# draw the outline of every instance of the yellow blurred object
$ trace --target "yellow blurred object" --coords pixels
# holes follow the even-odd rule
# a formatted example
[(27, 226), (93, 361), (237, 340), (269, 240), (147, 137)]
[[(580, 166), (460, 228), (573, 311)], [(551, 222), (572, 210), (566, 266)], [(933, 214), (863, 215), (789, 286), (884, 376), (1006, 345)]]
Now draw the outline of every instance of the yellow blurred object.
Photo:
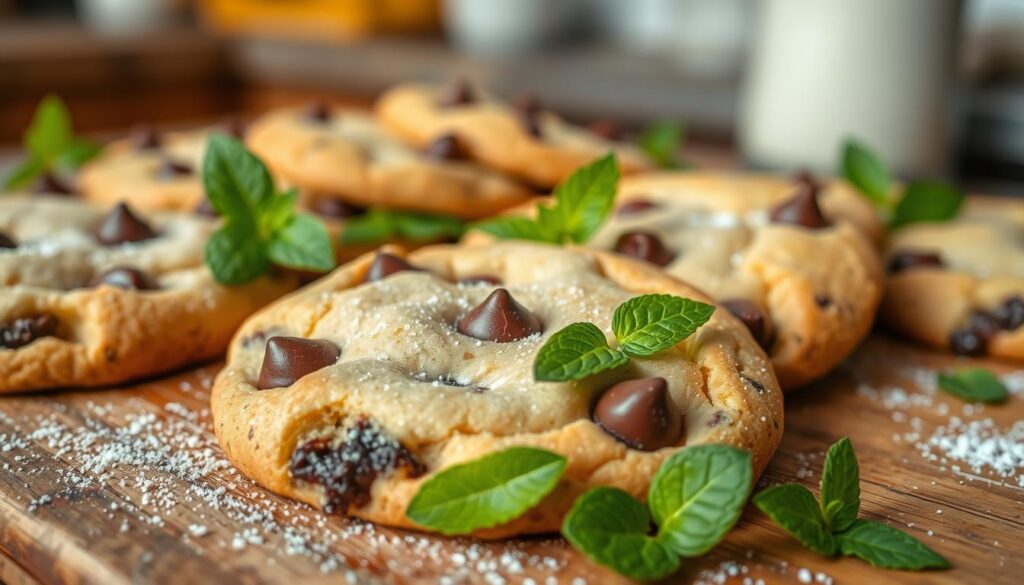
[(436, 31), (439, 23), (439, 0), (196, 0), (203, 23), (222, 34), (329, 40), (343, 40), (363, 37), (386, 32), (416, 33)]

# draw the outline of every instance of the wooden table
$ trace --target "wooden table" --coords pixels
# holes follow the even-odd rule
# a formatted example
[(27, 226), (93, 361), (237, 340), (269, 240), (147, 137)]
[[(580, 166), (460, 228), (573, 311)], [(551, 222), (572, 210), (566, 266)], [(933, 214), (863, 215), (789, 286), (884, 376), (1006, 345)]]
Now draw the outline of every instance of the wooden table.
[[(595, 584), (625, 582), (582, 558), (557, 538), (534, 538), (505, 543), (485, 543), (429, 537), (321, 515), (310, 508), (275, 497), (235, 473), (223, 459), (213, 437), (206, 408), (209, 387), (219, 365), (215, 364), (125, 389), (0, 398), (0, 546), (9, 558), (0, 559), (0, 579), (8, 583), (57, 582), (112, 584), (135, 582), (230, 583), (462, 582)], [(912, 533), (949, 558), (955, 567), (951, 571), (918, 573), (883, 571), (851, 559), (824, 559), (802, 548), (750, 506), (735, 530), (710, 555), (687, 562), (672, 583), (801, 583), (810, 578), (833, 583), (1019, 583), (1024, 571), (1024, 486), (986, 470), (973, 471), (958, 461), (928, 460), (917, 447), (955, 416), (965, 421), (989, 419), (1003, 432), (1024, 418), (1024, 395), (1018, 391), (1005, 406), (971, 406), (930, 388), (935, 369), (951, 366), (953, 358), (917, 349), (877, 334), (830, 377), (788, 398), (784, 442), (758, 486), (795, 480), (816, 488), (825, 449), (839, 437), (850, 435), (860, 459), (864, 516), (889, 522)], [(991, 368), (1005, 374), (1013, 368), (992, 363)]]

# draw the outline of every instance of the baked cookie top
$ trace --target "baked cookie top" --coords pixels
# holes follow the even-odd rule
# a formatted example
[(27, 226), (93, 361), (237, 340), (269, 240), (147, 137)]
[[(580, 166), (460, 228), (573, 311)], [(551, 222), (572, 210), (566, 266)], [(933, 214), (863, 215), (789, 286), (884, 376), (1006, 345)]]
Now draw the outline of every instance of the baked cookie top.
[[(764, 468), (782, 434), (782, 399), (768, 361), (742, 325), (726, 311), (718, 311), (690, 338), (662, 353), (574, 382), (536, 382), (533, 373), (534, 356), (550, 335), (573, 322), (592, 321), (608, 333), (614, 308), (638, 294), (660, 292), (703, 300), (705, 295), (649, 266), (610, 253), (522, 243), (502, 243), (485, 247), (433, 246), (400, 258), (395, 250), (362, 257), (251, 318), (238, 332), (213, 390), (212, 407), (219, 441), (236, 467), (270, 489), (338, 513), (348, 513), (389, 525), (412, 526), (404, 511), (423, 480), (450, 466), (511, 446), (528, 445), (550, 450), (569, 458), (565, 479), (539, 506), (517, 520), (476, 534), (489, 537), (555, 530), (576, 496), (591, 485), (614, 485), (642, 498), (659, 463), (683, 446), (714, 442), (729, 443), (752, 451), (755, 473)], [(619, 387), (618, 409), (595, 406), (614, 387)], [(653, 395), (659, 399), (626, 405), (631, 395)]]
[(1024, 359), (1024, 261), (1024, 205), (1015, 200), (971, 197), (967, 200), (959, 216), (947, 222), (912, 224), (895, 230), (890, 237), (886, 254), (886, 265), (889, 276), (882, 317), (886, 324), (898, 331), (935, 346), (948, 348), (953, 352), (968, 355), (993, 355)]
[(262, 278), (242, 287), (226, 288), (215, 283), (203, 263), (203, 246), (216, 227), (214, 222), (183, 214), (141, 214), (122, 204), (107, 210), (67, 198), (9, 195), (0, 200), (0, 354), (0, 392), (22, 391), (61, 386), (92, 386), (115, 383), (172, 369), (199, 359), (207, 359), (222, 351), (238, 324), (253, 311), (294, 287), (293, 277)]
[(315, 197), (332, 197), (360, 206), (407, 210), (474, 218), (491, 215), (532, 197), (532, 191), (506, 176), (468, 161), (460, 140), (452, 136), (440, 136), (422, 151), (410, 147), (385, 130), (369, 115), (358, 111), (337, 109), (323, 104), (313, 104), (303, 109), (287, 109), (270, 112), (254, 122), (247, 135), (247, 145), (258, 156), (262, 158), (280, 180)]
[(611, 140), (589, 129), (570, 124), (530, 99), (522, 100), (515, 108), (485, 93), (473, 90), (465, 84), (448, 87), (406, 83), (390, 89), (378, 101), (376, 111), (382, 122), (416, 145), (425, 146), (441, 136), (451, 134), (457, 136), (468, 155), (490, 167), (515, 175), (539, 187), (550, 188), (565, 179), (578, 168), (610, 151), (615, 151), (623, 174), (654, 168), (653, 163), (637, 148), (626, 143)]

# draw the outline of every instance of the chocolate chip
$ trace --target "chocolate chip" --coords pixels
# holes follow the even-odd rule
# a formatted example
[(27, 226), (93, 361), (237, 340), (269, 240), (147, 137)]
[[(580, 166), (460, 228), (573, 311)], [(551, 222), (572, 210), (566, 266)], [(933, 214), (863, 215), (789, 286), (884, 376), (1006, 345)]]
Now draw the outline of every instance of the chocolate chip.
[(150, 226), (136, 216), (126, 204), (119, 203), (106, 215), (96, 229), (94, 234), (98, 241), (107, 245), (141, 241), (155, 237), (156, 233)]
[(409, 477), (421, 476), (425, 469), (412, 453), (399, 442), (365, 419), (361, 419), (346, 431), (343, 438), (337, 445), (330, 438), (318, 438), (308, 441), (296, 449), (291, 458), (289, 466), (293, 480), (299, 480), (322, 486), (325, 500), (323, 511), (329, 514), (344, 514), (353, 506), (360, 507), (369, 503), (372, 485), (378, 476), (390, 473), (399, 468), (405, 468)]
[(516, 341), (543, 331), (542, 322), (526, 308), (517, 302), (506, 289), (499, 288), (494, 291), (479, 305), (468, 312), (457, 324), (457, 331), (472, 338), (501, 343)]
[(167, 159), (165, 159), (157, 171), (157, 178), (164, 180), (170, 180), (193, 175), (193, 170), (190, 166)]
[(746, 299), (727, 299), (720, 302), (728, 311), (743, 322), (759, 345), (764, 349), (768, 349), (773, 339), (771, 325), (765, 312), (755, 303)]
[(15, 349), (22, 347), (40, 338), (55, 335), (58, 327), (58, 322), (56, 318), (50, 315), (35, 316), (19, 318), (7, 323), (0, 325), (0, 348)]
[(794, 195), (789, 199), (782, 202), (772, 209), (770, 216), (773, 222), (785, 224), (798, 225), (813, 229), (828, 227), (830, 223), (823, 215), (820, 209), (817, 197), (819, 190), (813, 180), (798, 180), (796, 186)]
[(593, 419), (605, 431), (632, 448), (645, 451), (653, 451), (676, 444), (682, 433), (682, 422), (680, 413), (672, 404), (666, 380), (660, 377), (626, 380), (614, 385), (601, 396), (594, 408)]
[(665, 266), (672, 262), (675, 256), (662, 242), (656, 235), (648, 232), (636, 231), (638, 232), (626, 232), (619, 237), (614, 248), (616, 252), (652, 263), (661, 266)]
[(37, 180), (34, 186), (33, 191), (40, 194), (63, 195), (70, 195), (74, 194), (74, 189), (64, 180), (49, 172), (44, 172)]
[(208, 217), (219, 217), (219, 214), (207, 197), (203, 197), (194, 210), (195, 214)]
[(657, 204), (648, 200), (639, 199), (625, 203), (619, 206), (616, 211), (616, 215), (624, 216), (633, 215), (641, 213), (657, 208)]
[(944, 263), (940, 255), (936, 252), (920, 251), (898, 251), (892, 255), (887, 266), (888, 273), (898, 273), (912, 268), (921, 267), (944, 267)]
[(137, 150), (150, 150), (159, 148), (162, 144), (162, 136), (148, 125), (140, 125), (133, 128), (131, 135), (131, 145)]
[(383, 252), (377, 254), (374, 260), (368, 270), (364, 280), (366, 282), (372, 282), (381, 280), (395, 273), (403, 271), (416, 271), (420, 270), (407, 262), (402, 258)]
[(818, 307), (824, 309), (830, 306), (832, 303), (831, 297), (825, 294), (817, 293), (814, 297), (816, 303)]
[(437, 160), (464, 160), (469, 158), (458, 136), (452, 133), (447, 133), (436, 138), (427, 146), (425, 153), (427, 157)]
[(159, 288), (156, 282), (146, 273), (140, 270), (129, 267), (115, 267), (97, 275), (89, 282), (89, 287), (97, 287), (104, 284), (127, 290), (155, 290)]
[(490, 275), (482, 274), (475, 275), (471, 275), (463, 278), (458, 281), (458, 284), (473, 286), (476, 285), (489, 285), (496, 286), (502, 284), (502, 281), (498, 278)]
[(1024, 299), (1019, 296), (1013, 296), (1004, 300), (1004, 302), (992, 312), (998, 321), (1001, 328), (1005, 330), (1014, 330), (1024, 324)]
[(609, 119), (602, 119), (591, 122), (588, 126), (591, 132), (601, 137), (611, 141), (619, 141), (622, 137), (622, 133), (621, 129), (616, 121)]
[(476, 101), (475, 94), (471, 85), (467, 79), (461, 78), (455, 82), (446, 94), (441, 99), (439, 105), (443, 108), (451, 108), (471, 104)]
[(514, 104), (520, 123), (527, 133), (536, 138), (542, 138), (542, 131), (540, 123), (540, 115), (543, 109), (538, 99), (532, 94), (527, 93), (520, 96), (516, 100)]
[(329, 105), (322, 101), (314, 101), (306, 106), (302, 113), (303, 118), (309, 121), (320, 123), (324, 123), (330, 120), (332, 115), (332, 110)]
[(365, 214), (365, 209), (361, 207), (356, 206), (334, 197), (319, 197), (310, 204), (311, 209), (319, 215), (330, 218), (341, 219), (358, 216)]
[(955, 354), (974, 356), (986, 355), (989, 342), (1002, 328), (1000, 321), (995, 315), (983, 310), (975, 310), (969, 316), (964, 326), (952, 332), (949, 339), (950, 348)]
[(275, 336), (268, 339), (257, 387), (262, 390), (289, 386), (306, 375), (331, 365), (338, 361), (341, 351), (333, 342), (321, 339), (312, 339), (284, 336)]
[(17, 243), (10, 237), (4, 233), (0, 232), (0, 249), (13, 249), (17, 247)]

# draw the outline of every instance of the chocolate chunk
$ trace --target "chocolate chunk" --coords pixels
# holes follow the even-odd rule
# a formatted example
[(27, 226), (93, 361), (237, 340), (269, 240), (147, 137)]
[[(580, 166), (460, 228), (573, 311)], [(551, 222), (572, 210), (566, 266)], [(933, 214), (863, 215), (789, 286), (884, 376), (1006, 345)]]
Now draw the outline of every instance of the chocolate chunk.
[(58, 322), (56, 318), (50, 315), (35, 316), (19, 318), (0, 325), (0, 348), (15, 349), (22, 347), (40, 338), (55, 335), (58, 327)]
[(330, 120), (332, 115), (332, 108), (326, 103), (322, 101), (314, 101), (306, 106), (302, 112), (303, 118), (309, 121), (319, 123), (324, 123)]
[(107, 245), (141, 241), (155, 237), (156, 233), (150, 226), (136, 216), (125, 203), (119, 203), (107, 214), (95, 230), (94, 234), (98, 241)]
[(155, 290), (159, 288), (158, 284), (146, 273), (140, 270), (129, 267), (115, 267), (97, 275), (89, 282), (89, 287), (96, 287), (104, 284), (127, 290)]
[(403, 271), (416, 271), (420, 270), (407, 262), (402, 258), (384, 252), (378, 254), (370, 266), (364, 280), (366, 282), (374, 282), (385, 278), (395, 273)]
[(601, 137), (611, 141), (619, 141), (622, 137), (622, 131), (617, 122), (610, 119), (602, 119), (591, 122), (588, 126), (591, 132)]
[(37, 180), (32, 191), (40, 194), (63, 195), (70, 195), (74, 194), (74, 189), (64, 180), (50, 172), (44, 172)]
[(296, 449), (292, 456), (289, 467), (293, 480), (299, 480), (322, 486), (324, 495), (323, 511), (329, 514), (345, 514), (351, 506), (361, 507), (370, 502), (371, 489), (374, 482), (379, 476), (388, 474), (403, 467), (409, 477), (420, 476), (426, 469), (412, 453), (393, 437), (387, 435), (366, 419), (361, 419), (344, 433), (343, 439), (337, 444), (329, 438), (318, 438), (308, 441)]
[(761, 347), (766, 349), (770, 347), (773, 335), (770, 321), (764, 311), (754, 302), (744, 299), (727, 299), (720, 302), (728, 311), (741, 320)]
[(469, 158), (458, 136), (452, 133), (447, 133), (436, 138), (426, 148), (425, 153), (427, 157), (437, 160), (465, 160)]
[(912, 268), (921, 267), (944, 267), (944, 263), (940, 255), (936, 252), (920, 251), (898, 251), (892, 255), (887, 266), (888, 273), (898, 273)]
[(532, 94), (526, 93), (517, 98), (514, 104), (520, 123), (527, 133), (536, 138), (542, 138), (542, 131), (540, 123), (540, 117), (543, 109), (538, 99)]
[(962, 355), (981, 356), (986, 354), (989, 342), (1002, 328), (1000, 321), (995, 315), (983, 310), (975, 310), (970, 314), (965, 325), (959, 329), (952, 332), (949, 339), (950, 349), (955, 353)]
[(502, 281), (498, 278), (490, 275), (482, 274), (478, 274), (476, 275), (471, 275), (463, 278), (458, 281), (459, 284), (468, 285), (489, 285), (496, 286), (502, 284)]
[(626, 380), (614, 385), (601, 396), (593, 410), (593, 420), (604, 430), (632, 448), (645, 451), (653, 451), (676, 444), (682, 433), (681, 415), (672, 403), (666, 380), (660, 377)]
[(194, 210), (195, 214), (208, 217), (219, 217), (219, 214), (207, 197), (203, 197)]
[(319, 215), (330, 218), (341, 219), (358, 216), (365, 214), (365, 209), (361, 207), (356, 206), (334, 197), (319, 197), (310, 204), (311, 209)]
[(268, 339), (257, 387), (262, 390), (289, 386), (306, 375), (331, 365), (338, 361), (341, 351), (333, 342), (321, 339), (312, 339), (284, 336), (275, 336)]
[(661, 266), (665, 266), (672, 262), (675, 256), (662, 242), (655, 234), (638, 231), (623, 233), (618, 239), (614, 248), (616, 252), (652, 263)]
[(471, 104), (476, 101), (476, 97), (472, 87), (467, 79), (462, 78), (457, 81), (441, 99), (439, 105), (443, 108), (451, 108)]
[(479, 305), (468, 312), (457, 324), (457, 330), (464, 335), (478, 339), (503, 343), (519, 340), (544, 331), (541, 321), (526, 308), (517, 302), (506, 289), (499, 288), (494, 291)]
[(648, 200), (639, 199), (625, 203), (619, 206), (616, 211), (616, 215), (624, 216), (633, 215), (641, 213), (657, 208), (657, 204)]
[(4, 233), (0, 232), (0, 249), (13, 249), (17, 247), (17, 243), (10, 237)]
[(140, 125), (133, 128), (130, 139), (133, 147), (137, 150), (150, 150), (159, 148), (162, 144), (162, 138), (161, 134), (157, 132), (149, 125)]
[(190, 166), (167, 159), (165, 159), (157, 171), (157, 178), (164, 180), (170, 180), (193, 175), (193, 170)]
[(817, 293), (814, 297), (816, 303), (819, 308), (824, 309), (828, 307), (832, 304), (832, 299), (827, 295), (821, 293)]
[(798, 180), (794, 195), (789, 199), (782, 202), (772, 209), (770, 216), (773, 222), (785, 224), (798, 225), (813, 229), (829, 227), (830, 223), (823, 215), (820, 209), (817, 198), (819, 190), (813, 180)]
[(1013, 296), (1008, 298), (998, 307), (993, 312), (1001, 328), (1005, 330), (1014, 330), (1024, 324), (1024, 299), (1019, 296)]

